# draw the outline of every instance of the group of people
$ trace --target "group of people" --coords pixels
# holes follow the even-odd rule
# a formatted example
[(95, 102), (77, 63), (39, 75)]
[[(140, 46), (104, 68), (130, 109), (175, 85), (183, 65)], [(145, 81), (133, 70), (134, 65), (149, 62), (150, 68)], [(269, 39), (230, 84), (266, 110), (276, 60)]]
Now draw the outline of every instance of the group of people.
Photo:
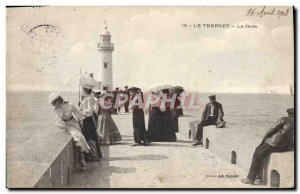
[[(81, 165), (81, 170), (86, 170), (87, 166), (86, 161), (96, 161), (103, 157), (100, 149), (100, 145), (112, 145), (121, 142), (122, 138), (118, 128), (111, 115), (116, 113), (115, 106), (117, 100), (115, 93), (120, 91), (116, 90), (112, 95), (105, 87), (103, 93), (89, 85), (83, 85), (81, 93), (81, 102), (79, 108), (64, 99), (59, 92), (53, 92), (49, 97), (49, 105), (53, 105), (56, 118), (56, 125), (68, 133), (72, 135), (74, 142), (74, 147), (78, 157), (78, 160)], [(146, 104), (146, 111), (149, 112), (148, 128), (146, 131), (144, 112), (144, 107), (140, 105), (144, 103), (143, 93), (140, 88), (134, 87), (129, 88), (125, 87), (125, 93), (128, 97), (125, 108), (126, 112), (132, 111), (132, 115), (134, 143), (132, 146), (147, 145), (152, 142), (174, 142), (177, 140), (176, 133), (178, 130), (178, 117), (182, 114), (182, 110), (180, 106), (180, 93), (175, 93), (170, 89), (165, 89), (158, 91), (152, 91), (150, 104)], [(289, 116), (280, 118), (273, 127), (271, 127), (254, 153), (248, 176), (241, 181), (247, 184), (252, 184), (259, 180), (264, 159), (272, 152), (291, 150), (294, 145), (294, 107), (287, 110)], [(210, 102), (206, 104), (200, 121), (197, 125), (196, 141), (192, 146), (203, 145), (203, 127), (210, 125), (215, 125), (219, 128), (225, 127), (224, 114), (223, 108), (221, 103), (217, 102), (215, 94), (208, 97)], [(171, 98), (175, 95), (175, 103), (171, 106)], [(165, 102), (163, 97), (167, 99)]]
[[(81, 170), (86, 170), (87, 166), (86, 161), (98, 161), (102, 156), (100, 145), (112, 145), (122, 141), (122, 138), (119, 130), (111, 115), (116, 113), (116, 104), (118, 99), (116, 97), (117, 90), (111, 93), (104, 86), (103, 93), (100, 89), (96, 89), (91, 85), (81, 85), (81, 99), (78, 108), (64, 99), (59, 92), (53, 92), (49, 97), (49, 105), (53, 105), (56, 118), (56, 125), (67, 133), (71, 134), (73, 138), (78, 160), (81, 165)], [(134, 87), (129, 88), (125, 86), (125, 94), (128, 100), (124, 102), (126, 112), (129, 112), (129, 108), (132, 110), (132, 115), (134, 143), (132, 146), (147, 145), (151, 142), (165, 141), (166, 142), (176, 141), (176, 132), (178, 132), (178, 117), (180, 112), (177, 107), (179, 106), (180, 102), (178, 98), (179, 94), (176, 94), (176, 100), (175, 107), (171, 109), (169, 102), (162, 102), (162, 95), (166, 95), (170, 97), (173, 92), (169, 89), (153, 92), (151, 97), (156, 98), (155, 103), (151, 102), (148, 107), (149, 115), (148, 130), (146, 130), (144, 114), (144, 110), (140, 103), (144, 103), (143, 94), (140, 88)], [(129, 102), (133, 104), (129, 107)]]
[[(124, 107), (125, 109), (125, 113), (129, 113), (129, 105), (130, 93), (128, 89), (128, 86), (123, 87), (126, 89), (122, 90), (118, 88), (120, 87), (116, 87), (115, 90), (111, 91), (110, 92), (108, 87), (105, 87), (103, 88), (106, 93), (111, 93), (113, 94), (112, 101), (112, 105), (114, 108), (113, 114), (117, 114), (121, 112), (121, 108)], [(125, 96), (129, 98), (127, 99), (125, 99)], [(141, 90), (140, 92), (142, 93)]]
[[(165, 89), (158, 91), (152, 91), (150, 103), (146, 105), (146, 111), (149, 112), (148, 127), (147, 131), (145, 128), (144, 113), (143, 107), (141, 107), (139, 102), (144, 102), (143, 96), (140, 89), (135, 87), (129, 88), (131, 95), (131, 103), (135, 105), (132, 106), (133, 114), (133, 121), (134, 135), (135, 145), (141, 145), (143, 141), (143, 143), (147, 145), (151, 142), (174, 142), (177, 140), (176, 133), (178, 130), (178, 118), (182, 112), (179, 107), (180, 103), (179, 97), (180, 93), (176, 93), (171, 89)], [(175, 102), (173, 107), (171, 107), (171, 99), (174, 94), (175, 96)], [(163, 99), (163, 95), (165, 95), (167, 100), (165, 102)]]

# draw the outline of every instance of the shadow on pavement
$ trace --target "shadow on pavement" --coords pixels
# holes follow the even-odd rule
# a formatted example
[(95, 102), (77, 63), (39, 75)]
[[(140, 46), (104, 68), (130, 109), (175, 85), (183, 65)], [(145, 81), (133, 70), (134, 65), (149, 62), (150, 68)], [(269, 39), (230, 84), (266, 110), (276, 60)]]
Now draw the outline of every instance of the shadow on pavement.
[(109, 165), (111, 160), (109, 156), (110, 147), (108, 146), (101, 146), (101, 150), (103, 157), (100, 161), (92, 162), (88, 162), (88, 170), (84, 171), (75, 170), (72, 175), (71, 180), (71, 184), (66, 187), (67, 188), (111, 188), (111, 177), (112, 173), (123, 174), (132, 173), (136, 172), (136, 168), (123, 168)]
[(109, 161), (120, 160), (139, 160), (137, 161), (146, 160), (160, 160), (167, 159), (170, 157), (163, 155), (150, 154), (146, 155), (139, 155), (135, 156), (123, 157), (110, 157)]
[(187, 143), (192, 144), (194, 142), (192, 140), (188, 141), (184, 140), (178, 140), (175, 142), (180, 143)]
[(171, 143), (173, 144), (169, 143), (163, 143), (153, 142), (148, 146), (155, 146), (160, 147), (158, 146), (165, 147), (185, 147), (190, 148), (193, 146), (189, 145), (176, 144), (176, 142)]

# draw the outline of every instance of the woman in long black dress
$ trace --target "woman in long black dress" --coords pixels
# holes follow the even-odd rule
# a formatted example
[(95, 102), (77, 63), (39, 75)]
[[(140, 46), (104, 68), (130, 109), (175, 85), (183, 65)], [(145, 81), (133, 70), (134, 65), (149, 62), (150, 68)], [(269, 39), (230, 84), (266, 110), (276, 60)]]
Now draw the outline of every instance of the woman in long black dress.
[(176, 98), (175, 103), (173, 108), (171, 108), (172, 116), (172, 120), (173, 128), (176, 133), (179, 132), (178, 119), (178, 118), (180, 114), (180, 110), (178, 110), (182, 108), (179, 108), (180, 104), (180, 100), (178, 99), (180, 95), (181, 94), (176, 94)]
[(162, 113), (160, 109), (161, 99), (161, 93), (159, 92), (152, 92), (151, 101), (149, 107), (149, 111), (148, 130), (148, 136), (150, 141), (153, 142), (159, 142), (164, 140), (163, 136), (162, 135), (163, 126), (162, 121)]
[(143, 108), (138, 105), (140, 102), (142, 105), (143, 101), (141, 94), (138, 92), (139, 88), (133, 87), (131, 88), (129, 88), (131, 99), (132, 108), (133, 112), (133, 127), (134, 133), (133, 131), (134, 139), (135, 143), (132, 146), (142, 145), (142, 141), (144, 145), (148, 145), (149, 143), (145, 126), (145, 121)]
[(164, 89), (166, 90), (162, 90), (163, 95), (167, 96), (166, 97), (166, 102), (161, 102), (164, 103), (164, 109), (161, 113), (162, 123), (163, 130), (162, 131), (162, 140), (166, 142), (175, 142), (177, 139), (174, 127), (173, 120), (172, 116), (171, 107), (172, 94), (171, 94), (169, 89)]

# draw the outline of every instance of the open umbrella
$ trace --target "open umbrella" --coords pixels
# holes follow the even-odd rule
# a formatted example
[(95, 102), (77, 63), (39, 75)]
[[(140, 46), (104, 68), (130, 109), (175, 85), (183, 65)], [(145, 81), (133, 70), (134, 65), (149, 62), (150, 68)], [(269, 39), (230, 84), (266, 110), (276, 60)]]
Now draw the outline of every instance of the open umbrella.
[[(81, 71), (78, 73), (72, 74), (72, 75), (68, 77), (65, 81), (65, 85), (69, 91), (70, 90), (78, 89), (79, 95), (79, 104), (80, 102), (80, 85), (81, 87), (84, 86), (92, 89), (94, 88), (100, 83), (95, 80), (95, 79), (86, 73), (81, 73)], [(101, 84), (100, 87), (101, 89)]]
[(151, 91), (157, 93), (163, 90), (164, 90), (172, 88), (172, 85), (165, 84), (163, 85), (158, 85), (154, 87), (151, 88)]
[[(68, 77), (66, 81), (65, 82), (65, 86), (69, 87), (70, 88), (78, 88), (80, 86), (91, 86), (93, 88), (99, 85), (99, 82), (97, 81), (92, 77), (86, 73), (82, 73), (81, 72), (74, 74)], [(101, 85), (101, 82), (100, 83)]]
[(177, 94), (181, 94), (184, 90), (183, 87), (179, 86), (175, 86), (171, 88), (172, 92)]

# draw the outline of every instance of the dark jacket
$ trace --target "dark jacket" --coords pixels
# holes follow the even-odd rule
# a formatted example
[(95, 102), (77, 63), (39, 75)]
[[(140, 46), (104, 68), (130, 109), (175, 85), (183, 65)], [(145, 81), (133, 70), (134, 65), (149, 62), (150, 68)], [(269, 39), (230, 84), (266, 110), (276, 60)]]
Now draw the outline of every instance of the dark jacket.
[(214, 106), (213, 109), (214, 120), (215, 119), (217, 120), (218, 119), (222, 121), (223, 121), (224, 112), (223, 111), (222, 104), (216, 101), (214, 104), (210, 103), (207, 103), (203, 112), (202, 115), (201, 121), (205, 121), (206, 120), (210, 117), (211, 113), (211, 107)]
[(125, 103), (125, 104), (129, 104), (129, 102), (131, 98), (129, 90), (126, 90), (122, 92), (128, 96), (126, 97), (128, 97), (126, 102)]
[(294, 146), (294, 118), (288, 117), (281, 117), (275, 124), (274, 126), (269, 129), (263, 139), (262, 143), (266, 143), (274, 147), (282, 149), (292, 149)]

